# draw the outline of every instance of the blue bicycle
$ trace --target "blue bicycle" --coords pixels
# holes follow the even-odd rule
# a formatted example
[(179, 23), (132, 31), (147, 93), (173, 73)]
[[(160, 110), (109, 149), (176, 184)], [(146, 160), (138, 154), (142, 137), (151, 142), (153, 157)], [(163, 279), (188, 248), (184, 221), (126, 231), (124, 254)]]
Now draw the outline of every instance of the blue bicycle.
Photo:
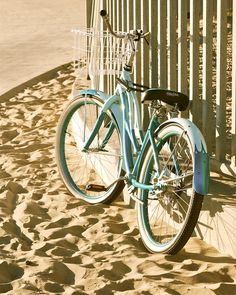
[[(115, 33), (111, 27), (106, 11), (102, 9), (101, 14), (110, 34), (116, 38), (126, 39), (130, 46), (131, 52), (118, 80), (114, 95), (109, 95), (96, 89), (81, 90), (69, 103), (61, 115), (57, 129), (56, 146), (56, 156), (59, 172), (67, 188), (74, 196), (82, 199), (91, 204), (102, 203), (109, 203), (120, 194), (126, 184), (131, 197), (137, 202), (138, 223), (142, 241), (148, 250), (155, 253), (177, 253), (185, 244), (191, 236), (198, 219), (202, 204), (203, 196), (207, 194), (209, 177), (207, 148), (203, 136), (199, 130), (191, 121), (178, 117), (179, 112), (184, 110), (188, 107), (189, 99), (186, 95), (175, 91), (155, 88), (150, 89), (133, 83), (131, 79), (132, 68), (136, 51), (136, 44), (142, 38), (146, 38), (148, 34), (138, 30), (127, 33)], [(136, 91), (142, 91), (142, 103), (148, 104), (151, 115), (150, 123), (145, 133), (141, 127), (140, 108), (136, 95)]]

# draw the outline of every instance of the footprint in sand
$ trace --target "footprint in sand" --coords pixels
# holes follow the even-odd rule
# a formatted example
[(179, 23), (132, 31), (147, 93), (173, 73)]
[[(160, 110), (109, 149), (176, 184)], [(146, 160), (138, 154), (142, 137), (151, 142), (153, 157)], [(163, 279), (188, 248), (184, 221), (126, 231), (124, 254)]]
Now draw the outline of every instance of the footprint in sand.
[(39, 204), (33, 201), (29, 201), (24, 203), (24, 214), (28, 214), (33, 216), (37, 216), (43, 219), (44, 220), (49, 220), (50, 218), (49, 214), (47, 213), (48, 209), (46, 208), (41, 207)]
[(47, 268), (42, 272), (38, 274), (40, 277), (46, 281), (51, 281), (60, 284), (73, 285), (75, 282), (75, 273), (68, 268), (64, 263), (57, 261), (56, 261), (52, 263), (52, 265)]
[[(141, 294), (153, 294), (148, 292), (142, 293), (136, 292), (135, 289), (137, 290), (139, 288), (135, 288), (136, 279), (124, 279), (120, 281), (111, 281), (102, 288), (96, 290), (96, 294), (100, 295), (105, 294), (116, 294), (116, 290), (117, 292), (117, 294), (127, 294), (131, 295), (132, 294), (136, 295)], [(112, 293), (111, 291), (112, 289)], [(160, 292), (159, 294), (161, 294)]]
[(111, 262), (111, 263), (110, 267), (100, 271), (98, 274), (99, 277), (102, 276), (106, 279), (113, 281), (121, 280), (126, 275), (132, 271), (127, 265), (120, 261), (114, 261), (116, 262)]
[(72, 219), (72, 217), (62, 217), (64, 218), (60, 218), (57, 220), (48, 224), (45, 228), (45, 229), (60, 228), (61, 228), (69, 224)]
[(84, 230), (84, 227), (82, 226), (77, 225), (73, 226), (65, 227), (64, 228), (52, 231), (50, 231), (48, 238), (49, 239), (53, 239), (64, 238), (67, 234), (71, 234), (73, 236), (80, 238), (82, 238), (82, 234)]
[(156, 262), (148, 260), (145, 261), (138, 265), (137, 266), (138, 273), (141, 273), (143, 276), (151, 278), (152, 277), (161, 278), (161, 276), (164, 276), (172, 271), (173, 267), (173, 266), (168, 263), (162, 262), (164, 263), (160, 264)]
[(71, 257), (75, 252), (71, 250), (64, 247), (55, 247), (51, 252), (52, 255), (62, 257)]
[(17, 194), (26, 193), (28, 192), (28, 190), (24, 188), (21, 184), (17, 183), (18, 182), (9, 181), (6, 186), (6, 189), (12, 191), (12, 192)]
[[(10, 178), (12, 176), (10, 174), (5, 171), (3, 171), (1, 164), (0, 166), (0, 179), (2, 180), (6, 180)], [(0, 186), (0, 192), (2, 190)]]
[(19, 184), (15, 182), (10, 181), (4, 186), (0, 189), (4, 192), (0, 193), (0, 211), (3, 216), (7, 216), (12, 215), (16, 207), (17, 199), (18, 201), (19, 194), (25, 193), (29, 192), (25, 189)]
[(49, 292), (50, 293), (61, 293), (65, 291), (63, 287), (61, 285), (54, 283), (46, 283), (44, 286), (45, 291)]
[(98, 204), (99, 205), (92, 205), (94, 206), (88, 205), (84, 205), (84, 212), (79, 215), (81, 216), (97, 216), (104, 213), (105, 211), (106, 210), (102, 206)]
[(78, 237), (74, 236), (70, 234), (67, 234), (65, 237), (53, 240), (50, 241), (50, 243), (54, 245), (54, 249), (52, 251), (53, 254), (59, 256), (64, 256), (60, 254), (64, 251), (65, 251), (66, 257), (69, 256), (71, 256), (77, 252), (78, 250), (77, 242), (79, 241)]
[(3, 132), (1, 136), (2, 140), (2, 144), (4, 144), (12, 140), (19, 135), (18, 131), (16, 130), (10, 130)]
[(16, 280), (20, 278), (24, 275), (24, 271), (23, 268), (20, 267), (15, 264), (11, 263), (7, 263), (6, 261), (0, 263), (0, 293), (5, 293), (11, 290), (12, 290), (12, 283)]

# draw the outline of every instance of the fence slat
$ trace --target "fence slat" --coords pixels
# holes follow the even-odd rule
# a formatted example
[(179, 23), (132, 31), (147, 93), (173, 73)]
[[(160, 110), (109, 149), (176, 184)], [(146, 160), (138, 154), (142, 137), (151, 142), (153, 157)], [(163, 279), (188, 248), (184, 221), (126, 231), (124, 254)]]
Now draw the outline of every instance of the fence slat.
[[(143, 38), (141, 41), (141, 67), (142, 73), (141, 82), (144, 86), (145, 85), (149, 86), (149, 48), (145, 40)], [(149, 16), (149, 2), (145, 0), (142, 0), (141, 5), (141, 29), (145, 32), (149, 31), (149, 20), (148, 22)], [(142, 113), (141, 115), (143, 128), (147, 129), (149, 121), (148, 110), (147, 106), (146, 105), (142, 105), (141, 107)]]
[(190, 0), (190, 64), (189, 68), (190, 72), (189, 83), (189, 96), (192, 103), (191, 106), (190, 119), (196, 124), (200, 127), (201, 125), (201, 119), (199, 115), (200, 111), (199, 87), (199, 12), (200, 4), (199, 0)]
[(127, 31), (127, 16), (126, 18), (127, 14), (127, 2), (126, 0), (122, 0), (121, 3), (121, 17), (122, 19), (121, 24), (122, 22), (121, 30), (123, 31)]
[[(141, 67), (142, 73), (142, 78), (141, 83), (148, 86), (149, 84), (149, 48), (145, 40), (143, 38), (141, 41), (141, 61), (142, 69)], [(142, 0), (141, 5), (141, 29), (145, 32), (149, 31), (149, 21), (148, 23), (149, 15), (148, 16), (149, 9), (149, 2), (144, 0)]]
[(120, 31), (122, 27), (122, 18), (121, 1), (114, 1), (114, 11), (116, 15), (115, 14), (116, 23), (114, 28), (112, 28), (116, 31)]
[[(113, 80), (111, 75), (108, 75), (107, 78), (107, 91), (108, 93), (112, 93), (113, 91)], [(111, 15), (112, 7), (112, 0), (107, 0), (106, 3), (107, 1), (106, 6), (107, 12), (109, 16)]]
[[(141, 79), (141, 47), (139, 42), (138, 47), (138, 51), (136, 55), (135, 61), (134, 78), (137, 83), (140, 83)], [(141, 0), (138, 0), (134, 1), (134, 28), (140, 28), (141, 26)]]
[(177, 61), (176, 55), (177, 53), (177, 49), (176, 44), (177, 46), (176, 30), (177, 24), (176, 20), (177, 10), (177, 3), (176, 1), (168, 0), (167, 5), (167, 29), (168, 33), (167, 36), (168, 56), (168, 88), (172, 90), (177, 90), (177, 71), (176, 67)]
[(208, 149), (211, 154), (213, 151), (214, 137), (215, 139), (214, 133), (213, 122), (214, 124), (213, 115), (213, 101), (212, 97), (213, 93), (212, 84), (213, 73), (212, 69), (213, 63), (213, 56), (212, 52), (213, 46), (213, 16), (214, 0), (210, 0), (206, 1), (203, 1), (203, 74), (202, 72), (203, 78), (202, 101), (203, 102), (202, 107), (202, 129), (204, 137), (205, 137)]
[(167, 86), (167, 59), (166, 44), (166, 40), (167, 14), (167, 5), (166, 0), (158, 0), (158, 59), (159, 61), (158, 66), (159, 68), (158, 73), (159, 87), (164, 88), (168, 87)]
[(216, 92), (216, 159), (219, 161), (225, 161), (226, 147), (227, 146), (226, 139), (226, 79), (226, 74), (227, 52), (227, 1), (223, 0), (218, 0), (217, 5), (217, 69)]
[(133, 28), (133, 13), (134, 15), (133, 1), (127, 1), (127, 26), (128, 30), (134, 29)]
[(178, 90), (183, 93), (187, 94), (187, 55), (188, 57), (187, 48), (187, 7), (188, 1), (186, 0), (179, 0), (178, 5)]
[(91, 25), (94, 13), (93, 14), (94, 1), (92, 0), (87, 0), (86, 3), (86, 27), (89, 28), (91, 27)]
[(150, 52), (151, 74), (151, 87), (157, 87), (158, 85), (158, 66), (157, 47), (157, 27), (156, 23), (158, 14), (157, 13), (157, 1), (155, 1), (149, 0), (149, 16), (150, 14), (149, 21), (149, 27), (151, 32), (150, 41), (151, 45), (150, 49), (151, 53)]
[[(93, 5), (93, 16), (91, 19), (91, 27), (92, 27), (96, 30), (103, 30), (103, 25), (99, 16), (100, 6), (101, 6), (99, 1), (94, 0)], [(104, 81), (103, 77), (99, 77), (98, 75), (91, 77), (91, 83), (92, 88), (100, 88), (102, 91), (104, 88), (104, 86), (103, 81)]]
[(233, 39), (232, 58), (232, 63), (233, 67), (232, 72), (232, 125), (231, 129), (232, 135), (231, 156), (231, 161), (232, 165), (235, 169), (236, 171), (236, 1), (233, 1)]

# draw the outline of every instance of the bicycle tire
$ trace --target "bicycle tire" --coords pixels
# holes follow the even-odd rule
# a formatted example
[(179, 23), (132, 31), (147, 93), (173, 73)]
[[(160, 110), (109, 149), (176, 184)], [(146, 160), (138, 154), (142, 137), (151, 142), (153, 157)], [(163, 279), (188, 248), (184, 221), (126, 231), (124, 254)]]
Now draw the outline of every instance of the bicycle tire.
[[(83, 147), (92, 131), (103, 104), (102, 100), (94, 96), (90, 97), (78, 96), (70, 102), (61, 115), (58, 124), (56, 136), (56, 161), (60, 175), (69, 192), (76, 197), (82, 199), (91, 204), (102, 203), (109, 203), (119, 196), (123, 189), (125, 183), (118, 178), (123, 174), (122, 167), (122, 150), (120, 133), (114, 117), (111, 112), (107, 112), (101, 127), (95, 137), (89, 149), (84, 151)], [(106, 142), (101, 141), (107, 136)]]
[[(155, 135), (156, 145), (156, 151), (158, 156), (160, 179), (166, 187), (162, 190), (158, 190), (154, 192), (139, 190), (139, 198), (144, 204), (138, 203), (138, 221), (141, 238), (145, 246), (150, 252), (174, 254), (182, 249), (193, 233), (202, 206), (203, 196), (194, 191), (193, 186), (193, 144), (184, 129), (179, 125), (171, 123), (167, 125)], [(148, 148), (140, 174), (140, 181), (144, 183), (154, 183), (157, 179), (157, 168), (154, 160), (153, 149), (151, 145)]]

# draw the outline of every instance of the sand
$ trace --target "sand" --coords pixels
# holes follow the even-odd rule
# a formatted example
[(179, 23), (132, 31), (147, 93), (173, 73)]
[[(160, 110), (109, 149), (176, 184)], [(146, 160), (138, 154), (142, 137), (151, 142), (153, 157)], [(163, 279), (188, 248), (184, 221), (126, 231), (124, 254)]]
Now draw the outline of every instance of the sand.
[[(72, 66), (62, 68), (54, 77), (46, 77), (42, 80), (10, 97), (1, 99), (0, 114), (0, 273), (0, 293), (15, 294), (132, 294), (213, 295), (236, 295), (236, 260), (229, 256), (224, 255), (198, 238), (191, 238), (183, 250), (174, 256), (150, 254), (144, 248), (140, 240), (135, 210), (118, 198), (112, 205), (90, 205), (70, 195), (66, 190), (59, 176), (55, 161), (55, 130), (60, 113), (67, 102), (73, 80)], [(87, 81), (81, 80), (80, 87), (86, 86)]]
[(0, 70), (0, 95), (1, 95), (14, 87), (32, 78), (60, 65), (71, 61), (73, 57), (72, 45), (73, 43), (73, 36), (71, 29), (77, 27), (84, 27), (86, 20), (85, 6), (86, 0), (16, 0), (12, 1), (4, 0), (0, 0), (0, 61), (1, 65)]

